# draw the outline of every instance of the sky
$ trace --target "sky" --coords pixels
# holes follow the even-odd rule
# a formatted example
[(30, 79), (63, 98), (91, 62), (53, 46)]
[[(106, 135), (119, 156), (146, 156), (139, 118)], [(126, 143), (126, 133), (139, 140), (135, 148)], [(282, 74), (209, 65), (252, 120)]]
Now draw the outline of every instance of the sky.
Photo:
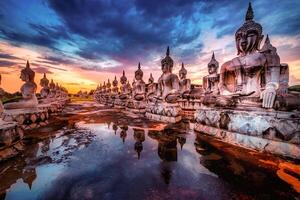
[[(207, 75), (207, 64), (210, 60), (213, 50), (220, 65), (225, 62), (237, 56), (234, 35), (236, 30), (243, 24), (245, 15), (249, 2), (244, 0), (221, 0), (150, 0), (70, 0), (66, 1), (58, 0), (7, 0), (0, 2), (0, 73), (2, 77), (2, 83), (0, 87), (9, 92), (14, 92), (20, 89), (22, 82), (19, 78), (21, 69), (25, 67), (26, 59), (30, 62), (31, 66), (36, 73), (35, 80), (38, 84), (44, 72), (51, 81), (51, 79), (66, 87), (72, 94), (80, 90), (88, 91), (110, 78), (111, 82), (115, 75), (119, 79), (124, 69), (128, 80), (132, 81), (139, 62), (144, 73), (144, 81), (147, 82), (151, 72), (156, 82), (161, 73), (160, 61), (165, 56), (166, 48), (170, 46), (171, 57), (174, 61), (173, 72), (177, 74), (183, 61), (188, 72), (188, 77), (196, 84), (201, 84), (203, 76)], [(288, 63), (290, 70), (290, 85), (300, 84), (300, 0), (283, 0), (258, 0), (251, 1), (254, 12), (254, 20), (262, 25), (264, 35), (269, 34), (272, 45), (276, 47), (282, 63)]]

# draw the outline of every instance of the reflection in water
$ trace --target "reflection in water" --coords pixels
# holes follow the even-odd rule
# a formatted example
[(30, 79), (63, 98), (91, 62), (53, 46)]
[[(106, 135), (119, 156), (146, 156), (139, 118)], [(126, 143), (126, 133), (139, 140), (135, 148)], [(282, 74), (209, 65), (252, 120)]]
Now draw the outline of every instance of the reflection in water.
[[(94, 112), (92, 115), (84, 115), (75, 114), (69, 117), (68, 122), (65, 126), (37, 142), (28, 140), (26, 144), (26, 150), (23, 155), (16, 158), (0, 164), (0, 199), (214, 199), (293, 199), (298, 195), (289, 185), (279, 179), (274, 170), (249, 162), (249, 154), (245, 154), (247, 159), (241, 159), (235, 155), (243, 154), (240, 151), (235, 154), (223, 153), (233, 148), (229, 147), (216, 148), (205, 140), (203, 136), (190, 133), (186, 122), (170, 126), (164, 126), (136, 118), (129, 118), (121, 113), (113, 115), (111, 111)], [(89, 107), (84, 107), (86, 112)], [(128, 192), (134, 190), (138, 192)]]
[(138, 156), (138, 159), (140, 159), (140, 156), (143, 149), (143, 143), (145, 140), (145, 134), (144, 130), (140, 129), (133, 129), (134, 133), (134, 140), (136, 141), (134, 145), (134, 149), (136, 152)]

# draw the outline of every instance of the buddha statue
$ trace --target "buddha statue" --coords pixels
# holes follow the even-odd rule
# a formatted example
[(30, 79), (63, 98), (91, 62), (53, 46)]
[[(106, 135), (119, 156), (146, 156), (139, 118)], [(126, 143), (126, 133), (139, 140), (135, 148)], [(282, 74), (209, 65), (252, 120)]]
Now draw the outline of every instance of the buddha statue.
[(157, 97), (157, 101), (161, 101), (169, 103), (176, 103), (179, 97), (180, 97), (179, 89), (179, 79), (177, 75), (172, 73), (173, 65), (173, 61), (171, 57), (170, 58), (170, 53), (169, 46), (167, 49), (166, 56), (163, 60), (162, 58), (161, 65), (163, 74), (161, 76), (158, 81), (158, 86), (159, 96)]
[(129, 88), (131, 87), (129, 82), (127, 82), (127, 77), (125, 76), (125, 72), (123, 69), (123, 73), (120, 79), (121, 87), (121, 89), (119, 97), (121, 99), (127, 99), (129, 97), (130, 93), (130, 92)]
[(56, 93), (55, 98), (57, 99), (61, 99), (61, 91), (59, 86), (57, 82), (55, 88)]
[(40, 92), (41, 98), (46, 99), (47, 99), (50, 92), (49, 84), (49, 80), (47, 78), (45, 72), (44, 75), (42, 79), (40, 81), (40, 85), (42, 88)]
[(185, 68), (183, 63), (182, 62), (182, 66), (179, 72), (179, 76), (180, 80), (179, 79), (180, 94), (182, 98), (188, 98), (191, 91), (191, 80), (186, 78), (187, 72), (187, 70)]
[(145, 82), (143, 80), (143, 71), (141, 70), (141, 66), (139, 62), (138, 66), (138, 70), (135, 71), (135, 81), (133, 85), (133, 99), (137, 101), (141, 101), (145, 99), (146, 87)]
[(218, 95), (219, 93), (219, 87), (218, 89), (219, 79), (220, 77), (218, 73), (219, 64), (215, 57), (214, 52), (210, 61), (208, 64), (208, 71), (209, 75), (208, 75), (203, 78), (203, 86), (205, 94), (207, 94)]
[(156, 101), (157, 91), (158, 87), (157, 83), (154, 83), (154, 79), (152, 75), (152, 73), (150, 73), (150, 76), (148, 81), (147, 90), (147, 100), (150, 102), (154, 102)]
[(50, 99), (55, 100), (56, 94), (55, 84), (52, 78), (51, 81), (49, 85), (50, 92), (49, 93), (49, 98), (52, 98)]
[(109, 78), (108, 81), (106, 85), (106, 93), (110, 94), (111, 92), (111, 84)]
[[(280, 59), (274, 47), (273, 48), (267, 39), (264, 46), (260, 51), (260, 44), (263, 38), (261, 25), (253, 20), (253, 11), (250, 2), (246, 15), (244, 24), (236, 31), (235, 35), (236, 45), (238, 57), (226, 62), (221, 66), (220, 75), (220, 81), (219, 86), (220, 94), (224, 96), (226, 95), (233, 98), (247, 97), (248, 100), (262, 106), (264, 108), (272, 108), (274, 104), (275, 99), (279, 85), (280, 73), (281, 66), (280, 63)], [(261, 98), (262, 103), (259, 102)]]
[(22, 98), (20, 101), (16, 102), (8, 103), (4, 105), (4, 108), (7, 109), (16, 109), (29, 108), (33, 108), (37, 106), (38, 105), (38, 101), (36, 95), (37, 86), (35, 82), (34, 83), (35, 72), (31, 69), (28, 60), (26, 66), (21, 72), (20, 79), (25, 82), (22, 86), (21, 88)]
[(130, 95), (132, 91), (132, 87), (129, 81), (127, 81), (127, 86), (126, 84), (127, 87), (127, 89), (128, 91)]
[(118, 82), (116, 76), (115, 77), (115, 78), (113, 82), (112, 83), (113, 86), (112, 91), (111, 97), (114, 99), (118, 97), (119, 90), (118, 86)]

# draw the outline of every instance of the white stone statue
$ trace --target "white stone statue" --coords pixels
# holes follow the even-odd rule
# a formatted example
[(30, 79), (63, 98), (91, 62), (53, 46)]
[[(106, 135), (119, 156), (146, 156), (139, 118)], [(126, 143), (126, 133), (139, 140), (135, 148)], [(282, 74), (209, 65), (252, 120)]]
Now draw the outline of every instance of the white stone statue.
[(159, 79), (158, 81), (158, 85), (159, 95), (157, 98), (158, 101), (161, 101), (169, 103), (175, 103), (179, 99), (180, 95), (179, 79), (177, 75), (172, 73), (173, 65), (173, 61), (170, 55), (169, 46), (167, 49), (166, 56), (161, 62), (162, 71), (163, 73)]
[(7, 109), (14, 109), (29, 108), (33, 108), (37, 107), (38, 103), (38, 101), (36, 95), (37, 86), (35, 82), (34, 83), (35, 72), (31, 69), (28, 60), (26, 66), (21, 72), (21, 74), (20, 79), (25, 82), (22, 86), (21, 88), (22, 98), (20, 101), (16, 102), (8, 103), (4, 105), (4, 108)]

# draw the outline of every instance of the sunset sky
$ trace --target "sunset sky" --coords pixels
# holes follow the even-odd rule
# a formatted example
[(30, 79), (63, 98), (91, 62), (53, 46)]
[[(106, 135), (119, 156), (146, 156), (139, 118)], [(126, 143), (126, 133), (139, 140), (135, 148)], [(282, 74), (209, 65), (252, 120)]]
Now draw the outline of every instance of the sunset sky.
[[(248, 6), (248, 1), (216, 0), (172, 0), (168, 1), (160, 0), (85, 0), (23, 0), (0, 1), (0, 72), (2, 76), (2, 88), (9, 92), (18, 91), (22, 83), (19, 78), (20, 69), (24, 67), (27, 59), (36, 73), (35, 83), (39, 83), (42, 73), (47, 73), (48, 78), (64, 86), (74, 93), (80, 90), (88, 91), (109, 78), (113, 79), (116, 74), (119, 79), (124, 68), (128, 79), (132, 82), (134, 73), (140, 61), (144, 75), (144, 82), (148, 80), (151, 71), (156, 81), (160, 74), (160, 61), (165, 55), (166, 47), (170, 45), (171, 55), (175, 62), (174, 73), (178, 73), (181, 63), (184, 62), (188, 71), (188, 77), (192, 79), (192, 83), (201, 83), (203, 76), (207, 74), (207, 66), (213, 50), (220, 64), (236, 56), (234, 33), (243, 23), (245, 14)], [(271, 42), (277, 49), (283, 63), (288, 63), (290, 68), (290, 85), (300, 84), (300, 0), (294, 0), (284, 1), (280, 0), (251, 1), (254, 12), (254, 19), (262, 25), (264, 35), (269, 34)]]

